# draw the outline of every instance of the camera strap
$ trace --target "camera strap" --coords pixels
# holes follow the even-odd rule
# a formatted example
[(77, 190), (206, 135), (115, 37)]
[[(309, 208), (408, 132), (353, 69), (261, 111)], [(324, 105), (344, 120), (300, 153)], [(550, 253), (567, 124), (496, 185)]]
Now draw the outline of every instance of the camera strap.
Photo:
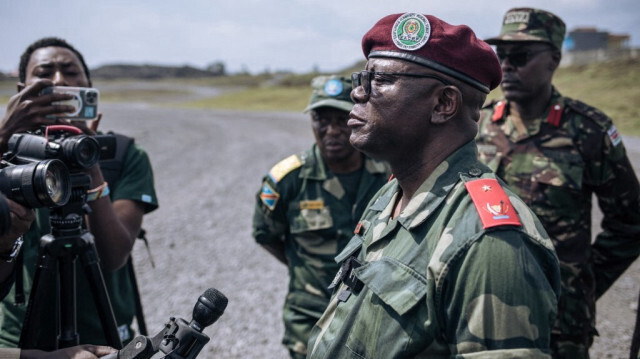
[(99, 164), (105, 181), (113, 186), (120, 179), (125, 161), (125, 158), (130, 146), (134, 144), (134, 138), (129, 137), (118, 133), (109, 132), (108, 134), (116, 138), (116, 152), (114, 158), (105, 160), (100, 160)]
[[(116, 151), (115, 155), (112, 159), (102, 160), (99, 163), (104, 180), (114, 186), (120, 178), (123, 170), (126, 155), (129, 149), (134, 143), (135, 139), (124, 135), (112, 132), (108, 132), (107, 134), (115, 137), (116, 141)], [(132, 259), (130, 255), (126, 265), (133, 288), (133, 292), (135, 300), (135, 314), (139, 332), (143, 335), (147, 335), (147, 330), (140, 295)], [(152, 267), (155, 267), (145, 234), (145, 230), (141, 228), (140, 233), (136, 237), (144, 242), (151, 261)]]
[(23, 257), (24, 255), (22, 250), (16, 258), (16, 262), (14, 267), (15, 275), (15, 284), (14, 301), (15, 305), (24, 305), (25, 303), (24, 285), (23, 278), (23, 264), (24, 260)]

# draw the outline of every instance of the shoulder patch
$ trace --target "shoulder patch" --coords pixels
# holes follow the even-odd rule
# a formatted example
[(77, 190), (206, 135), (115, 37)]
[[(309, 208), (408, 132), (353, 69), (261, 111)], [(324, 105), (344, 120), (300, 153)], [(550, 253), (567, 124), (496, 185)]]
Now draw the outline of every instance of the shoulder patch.
[(622, 141), (622, 139), (618, 132), (617, 131), (617, 127), (616, 129), (615, 125), (611, 125), (611, 126), (607, 131), (607, 133), (610, 139), (612, 144), (614, 147), (619, 145)]
[(507, 195), (496, 179), (492, 178), (484, 178), (465, 182), (465, 186), (479, 214), (484, 229), (507, 225), (522, 226), (517, 214), (510, 201)]
[(277, 203), (280, 196), (269, 184), (266, 180), (263, 184), (260, 195), (259, 196), (262, 202), (269, 210), (273, 211)]
[(270, 170), (268, 174), (271, 179), (277, 184), (282, 178), (292, 171), (298, 168), (302, 165), (302, 161), (300, 159), (298, 155), (291, 155), (278, 163)]

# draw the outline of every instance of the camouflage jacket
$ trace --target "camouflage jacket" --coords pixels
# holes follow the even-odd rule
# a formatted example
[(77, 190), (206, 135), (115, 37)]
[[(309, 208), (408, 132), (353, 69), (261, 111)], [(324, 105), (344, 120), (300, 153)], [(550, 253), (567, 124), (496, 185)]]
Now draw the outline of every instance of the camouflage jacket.
[(364, 164), (357, 187), (349, 190), (356, 192), (355, 203), (350, 199), (338, 178), (326, 168), (316, 144), (310, 149), (298, 155), (293, 155), (274, 166), (264, 178), (261, 191), (257, 194), (253, 223), (253, 236), (258, 243), (268, 245), (273, 242), (284, 241), (285, 253), (289, 267), (289, 291), (284, 308), (285, 328), (284, 344), (303, 352), (311, 329), (326, 307), (331, 293), (327, 288), (339, 267), (333, 259), (342, 250), (353, 234), (354, 229), (369, 200), (389, 180), (388, 164), (365, 157)]
[[(477, 140), (480, 160), (486, 163), (518, 194), (540, 219), (553, 242), (561, 264), (562, 294), (559, 302), (557, 332), (573, 336), (592, 335), (595, 331), (595, 302), (640, 254), (640, 191), (637, 179), (620, 138), (611, 120), (601, 112), (583, 103), (562, 96), (554, 89), (548, 109), (544, 115), (527, 125), (525, 134), (520, 134), (508, 113), (508, 104), (504, 100), (490, 104), (482, 112)], [(601, 231), (592, 245), (591, 223), (592, 196), (595, 192), (604, 217)]]
[[(473, 353), (473, 358), (520, 357), (539, 358), (548, 357), (550, 332), (556, 311), (556, 294), (559, 289), (558, 263), (552, 245), (540, 223), (522, 201), (505, 189), (503, 204), (486, 202), (475, 206), (466, 187), (470, 183), (481, 179), (494, 181), (495, 186), (483, 186), (483, 192), (498, 193), (501, 186), (487, 167), (478, 162), (475, 142), (471, 141), (438, 166), (420, 187), (407, 206), (397, 218), (391, 219), (390, 215), (400, 190), (396, 179), (385, 185), (372, 200), (347, 247), (337, 258), (343, 265), (332, 284), (336, 284), (335, 294), (322, 317), (314, 328), (309, 342), (310, 358), (450, 358)], [(498, 225), (485, 229), (480, 217), (491, 207), (509, 208), (509, 204), (513, 205), (512, 220), (519, 220), (522, 225)]]

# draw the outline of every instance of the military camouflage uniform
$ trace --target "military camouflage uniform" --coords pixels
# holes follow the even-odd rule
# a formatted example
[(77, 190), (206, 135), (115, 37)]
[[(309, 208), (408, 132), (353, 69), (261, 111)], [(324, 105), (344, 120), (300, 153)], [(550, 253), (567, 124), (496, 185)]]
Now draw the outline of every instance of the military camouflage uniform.
[[(389, 218), (400, 190), (396, 180), (391, 181), (372, 199), (351, 241), (337, 258), (343, 265), (333, 284), (337, 284), (335, 294), (326, 311), (313, 330), (309, 344), (309, 358), (451, 358), (473, 353), (473, 358), (548, 357), (550, 330), (556, 314), (556, 295), (560, 285), (557, 259), (551, 243), (539, 222), (519, 199), (507, 191), (508, 199), (518, 213), (522, 226), (500, 225), (485, 230), (479, 216), (486, 207), (474, 205), (465, 186), (475, 180), (496, 178), (487, 168), (476, 160), (476, 143), (472, 141), (455, 152), (426, 179), (402, 213), (395, 219)], [(501, 188), (496, 180), (494, 189), (488, 186), (483, 191), (491, 191)]]
[(344, 247), (353, 234), (354, 229), (369, 200), (389, 178), (388, 166), (384, 163), (366, 157), (356, 191), (355, 203), (350, 199), (338, 178), (325, 167), (318, 147), (314, 144), (310, 149), (301, 154), (292, 156), (279, 163), (264, 177), (262, 190), (257, 194), (253, 223), (253, 235), (258, 243), (266, 245), (283, 240), (290, 275), (289, 290), (283, 312), (285, 331), (283, 342), (293, 354), (298, 353), (304, 358), (310, 331), (326, 307), (331, 293), (327, 288), (339, 267), (333, 259)]
[[(477, 139), (480, 159), (491, 167), (532, 209), (540, 219), (554, 244), (561, 264), (562, 288), (558, 311), (559, 315), (552, 335), (552, 346), (568, 357), (588, 357), (588, 349), (595, 333), (595, 302), (640, 254), (640, 190), (636, 176), (627, 157), (620, 137), (610, 119), (599, 111), (583, 103), (562, 96), (554, 89), (546, 114), (526, 125), (526, 133), (519, 133), (508, 112), (508, 104), (504, 100), (489, 105), (482, 111), (479, 134)], [(593, 193), (597, 195), (604, 217), (602, 224), (603, 230), (591, 245), (591, 214)]]

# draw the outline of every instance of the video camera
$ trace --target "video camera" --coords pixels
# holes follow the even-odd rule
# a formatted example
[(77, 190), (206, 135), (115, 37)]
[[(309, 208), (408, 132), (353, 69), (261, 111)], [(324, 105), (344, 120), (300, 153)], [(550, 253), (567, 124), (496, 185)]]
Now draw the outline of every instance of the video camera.
[(84, 135), (77, 127), (62, 125), (46, 126), (43, 133), (41, 129), (33, 133), (23, 133), (11, 135), (8, 145), (8, 151), (3, 156), (2, 167), (0, 171), (0, 191), (10, 199), (31, 208), (52, 207), (64, 206), (70, 199), (74, 182), (73, 177), (74, 173), (91, 168), (101, 159), (107, 159), (115, 157), (116, 138), (110, 135), (90, 136)]

